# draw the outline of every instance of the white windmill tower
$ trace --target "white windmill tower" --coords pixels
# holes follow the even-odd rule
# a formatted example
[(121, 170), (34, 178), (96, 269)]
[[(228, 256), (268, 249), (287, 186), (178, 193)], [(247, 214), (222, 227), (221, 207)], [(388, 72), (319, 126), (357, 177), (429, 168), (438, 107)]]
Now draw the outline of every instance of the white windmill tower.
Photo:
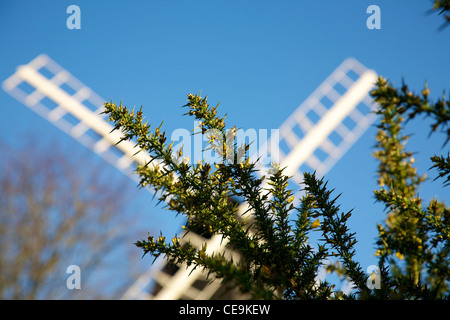
[[(281, 167), (287, 167), (284, 173), (291, 176), (296, 184), (302, 183), (302, 173), (305, 169), (316, 170), (318, 175), (324, 175), (356, 141), (374, 120), (375, 116), (372, 112), (374, 105), (368, 94), (378, 77), (375, 72), (366, 68), (355, 59), (348, 58), (307, 98), (279, 128), (280, 142), (278, 146), (268, 140), (267, 144), (271, 147), (267, 156), (277, 153)], [(131, 175), (135, 168), (136, 163), (143, 164), (149, 161), (151, 156), (142, 152), (138, 153), (133, 143), (124, 141), (117, 145), (121, 135), (118, 131), (111, 132), (113, 128), (100, 114), (105, 100), (100, 97), (65, 70), (45, 55), (41, 55), (26, 65), (19, 66), (14, 74), (3, 82), (3, 89), (18, 100), (98, 154), (129, 176), (136, 180), (136, 175)], [(219, 299), (224, 289), (218, 280), (207, 280), (205, 275), (201, 270), (167, 264), (160, 260), (145, 273), (128, 289), (122, 298), (129, 299)], [(226, 244), (220, 235), (213, 235), (207, 239), (191, 232), (188, 237), (191, 244), (200, 247), (207, 243), (207, 253), (224, 251)], [(239, 206), (240, 213), (247, 211), (244, 203)], [(225, 251), (238, 259), (238, 252)], [(261, 173), (268, 169), (260, 166)]]

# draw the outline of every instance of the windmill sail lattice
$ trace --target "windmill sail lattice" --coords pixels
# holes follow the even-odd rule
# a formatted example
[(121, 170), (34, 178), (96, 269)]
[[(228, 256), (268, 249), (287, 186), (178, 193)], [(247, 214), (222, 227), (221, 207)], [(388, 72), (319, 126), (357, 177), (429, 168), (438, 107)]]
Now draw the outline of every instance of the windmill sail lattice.
[[(276, 155), (282, 167), (286, 167), (285, 174), (292, 176), (295, 182), (301, 183), (303, 170), (316, 170), (319, 175), (325, 174), (360, 136), (374, 120), (375, 115), (370, 112), (374, 107), (368, 93), (376, 81), (376, 73), (366, 68), (353, 58), (348, 58), (313, 92), (281, 126), (279, 132), (280, 144), (272, 143), (271, 139), (267, 140), (268, 156)], [(117, 144), (120, 139), (120, 132), (111, 132), (113, 127), (100, 116), (105, 100), (100, 97), (65, 70), (45, 55), (40, 55), (27, 65), (19, 66), (14, 74), (3, 82), (3, 89), (22, 103), (101, 156), (130, 177), (137, 179), (136, 175), (132, 175), (136, 164), (146, 163), (151, 158), (144, 152), (137, 153), (134, 143), (125, 141)], [(202, 270), (178, 266), (174, 267), (160, 262), (144, 274), (124, 294), (123, 298), (143, 299), (147, 298), (160, 299), (207, 299), (217, 297), (222, 288), (219, 281), (207, 281)], [(207, 242), (207, 254), (226, 251), (226, 242), (218, 235), (213, 235), (209, 240), (190, 232), (188, 241), (200, 247)], [(243, 204), (238, 207), (241, 213), (246, 211), (247, 205)], [(261, 165), (259, 168), (262, 175), (268, 168)], [(229, 251), (226, 252), (238, 259), (238, 253)], [(153, 283), (153, 289), (149, 288)]]
[(99, 96), (51, 59), (47, 55), (41, 54), (25, 66), (19, 66), (14, 74), (3, 82), (3, 89), (12, 96), (96, 153), (133, 179), (137, 179), (136, 175), (132, 174), (135, 169), (135, 163), (144, 163), (151, 158), (143, 152), (136, 154), (137, 150), (132, 142), (124, 141), (117, 145), (120, 140), (121, 134), (117, 131), (111, 132), (113, 128), (101, 114), (104, 108), (104, 99)]
[[(348, 58), (334, 71), (326, 79), (285, 121), (279, 128), (280, 144), (271, 143), (270, 138), (267, 143), (268, 157), (275, 151), (282, 167), (287, 167), (284, 172), (287, 176), (292, 176), (293, 180), (298, 184), (302, 182), (302, 172), (315, 170), (319, 176), (326, 174), (340, 158), (357, 140), (365, 131), (375, 118), (373, 111), (374, 105), (368, 94), (377, 79), (377, 75), (374, 71), (366, 69), (363, 65), (353, 58)], [(265, 167), (260, 167), (260, 171), (264, 172)], [(275, 146), (276, 150), (269, 150)]]

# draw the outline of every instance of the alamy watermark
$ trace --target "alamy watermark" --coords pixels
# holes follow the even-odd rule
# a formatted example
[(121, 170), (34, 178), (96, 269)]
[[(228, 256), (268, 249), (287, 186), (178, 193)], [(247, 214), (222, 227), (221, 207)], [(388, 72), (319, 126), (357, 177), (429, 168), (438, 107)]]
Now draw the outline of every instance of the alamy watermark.
[(366, 13), (371, 15), (367, 18), (366, 23), (367, 28), (371, 30), (376, 29), (381, 29), (381, 10), (379, 6), (375, 5), (371, 5), (367, 7)]
[(366, 270), (369, 275), (369, 276), (366, 282), (366, 286), (370, 289), (380, 289), (381, 287), (381, 273), (379, 267), (375, 265), (369, 265)]
[(79, 6), (75, 5), (71, 5), (67, 7), (66, 12), (68, 14), (72, 14), (67, 18), (66, 22), (66, 25), (69, 30), (76, 29), (81, 29), (81, 11)]
[(67, 278), (66, 283), (66, 287), (70, 290), (77, 289), (81, 289), (81, 270), (79, 266), (77, 265), (69, 265), (66, 270), (66, 274), (72, 274)]

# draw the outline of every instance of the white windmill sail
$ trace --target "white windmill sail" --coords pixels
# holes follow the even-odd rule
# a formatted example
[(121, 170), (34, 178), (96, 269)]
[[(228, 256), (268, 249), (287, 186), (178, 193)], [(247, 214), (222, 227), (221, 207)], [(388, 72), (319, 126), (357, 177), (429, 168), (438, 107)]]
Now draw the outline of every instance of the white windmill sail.
[[(273, 144), (268, 140), (268, 145), (277, 149), (269, 151), (268, 155), (277, 153), (282, 167), (287, 167), (285, 174), (293, 176), (294, 181), (298, 183), (302, 181), (302, 172), (306, 166), (323, 176), (367, 128), (373, 121), (375, 116), (371, 112), (373, 105), (368, 93), (376, 81), (376, 72), (367, 69), (352, 57), (344, 61), (280, 127), (280, 146)], [(136, 175), (132, 175), (136, 163), (143, 164), (150, 160), (149, 155), (136, 149), (132, 142), (124, 141), (117, 145), (121, 135), (118, 131), (111, 132), (113, 127), (101, 116), (104, 100), (52, 60), (47, 55), (41, 55), (26, 65), (19, 66), (14, 74), (3, 82), (3, 89), (22, 103), (101, 156), (129, 176), (136, 179)], [(156, 272), (155, 276), (149, 273), (144, 273), (128, 291), (124, 294), (124, 298), (176, 299), (180, 298), (203, 299), (214, 297), (221, 287), (217, 280), (207, 284), (201, 270), (181, 266), (169, 273), (152, 267), (150, 272)], [(200, 247), (207, 242), (207, 254), (224, 251), (226, 243), (219, 234), (207, 239), (191, 233), (188, 240)], [(148, 286), (156, 280), (158, 289), (149, 295)], [(246, 204), (239, 206), (239, 212), (246, 212)], [(263, 173), (267, 168), (260, 166)]]
[(106, 116), (101, 114), (104, 109), (105, 100), (90, 89), (52, 60), (46, 54), (41, 54), (26, 65), (19, 66), (14, 74), (3, 82), (3, 89), (12, 96), (68, 134), (112, 164), (133, 179), (137, 180), (137, 176), (132, 174), (135, 169), (135, 163), (143, 164), (151, 159), (144, 151), (136, 154), (137, 150), (131, 141), (123, 141), (119, 144), (121, 133), (113, 130), (113, 126), (105, 120)]
[[(272, 153), (276, 153), (279, 159), (280, 167), (286, 167), (284, 174), (291, 176), (296, 183), (300, 184), (303, 179), (302, 172), (315, 170), (320, 177), (326, 174), (333, 166), (357, 140), (365, 131), (375, 119), (376, 115), (372, 112), (375, 106), (368, 93), (373, 88), (378, 75), (373, 71), (366, 68), (354, 58), (347, 58), (339, 67), (330, 74), (327, 78), (285, 121), (279, 128), (280, 144), (271, 143), (270, 139), (266, 142), (268, 150), (267, 156), (270, 157)], [(267, 168), (259, 167), (263, 174)], [(275, 150), (269, 150), (275, 146), (279, 147)]]

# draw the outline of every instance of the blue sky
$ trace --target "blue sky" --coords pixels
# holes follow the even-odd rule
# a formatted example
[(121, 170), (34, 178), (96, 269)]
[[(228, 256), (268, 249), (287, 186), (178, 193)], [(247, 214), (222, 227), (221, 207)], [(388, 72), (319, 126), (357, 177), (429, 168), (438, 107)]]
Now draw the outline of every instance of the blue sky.
[[(449, 94), (450, 48), (450, 26), (439, 33), (443, 18), (427, 14), (432, 2), (420, 0), (274, 1), (198, 1), (27, 1), (3, 0), (0, 5), (0, 81), (9, 77), (18, 65), (27, 63), (41, 53), (45, 53), (102, 97), (133, 106), (143, 105), (143, 110), (150, 123), (158, 124), (165, 119), (164, 127), (168, 133), (178, 128), (192, 129), (192, 119), (182, 115), (187, 93), (201, 93), (208, 95), (211, 105), (221, 101), (220, 113), (227, 113), (227, 125), (245, 128), (268, 129), (277, 128), (316, 87), (347, 57), (354, 57), (366, 66), (400, 86), (402, 77), (417, 92), (427, 80), (433, 98), (439, 97), (444, 90)], [(357, 255), (364, 269), (375, 262), (373, 246), (377, 233), (375, 224), (383, 220), (382, 206), (375, 203), (372, 191), (376, 186), (376, 163), (372, 156), (376, 130), (372, 126), (325, 177), (341, 196), (342, 210), (354, 209), (350, 227), (358, 234)], [(24, 136), (38, 133), (42, 139), (56, 138), (74, 152), (86, 152), (85, 148), (0, 90), (0, 108), (3, 120), (0, 126), (0, 140), (20, 144)], [(442, 149), (443, 135), (436, 134), (428, 138), (429, 122), (419, 119), (409, 123), (406, 132), (415, 134), (408, 145), (410, 150), (417, 151), (416, 160), (420, 172), (427, 172), (432, 179), (437, 175), (427, 169), (432, 165), (428, 158), (435, 153), (447, 152), (448, 148)], [(168, 237), (178, 230), (182, 219), (174, 220), (172, 214), (159, 208), (146, 191), (136, 191), (136, 201), (142, 214), (144, 228), (156, 232), (163, 231)], [(66, 28), (67, 6), (77, 4), (81, 10), (81, 30), (70, 30)], [(366, 27), (367, 7), (374, 4), (381, 8), (381, 30), (370, 30)], [(449, 198), (448, 189), (442, 191), (440, 182), (428, 183), (419, 191), (426, 200), (436, 195), (441, 199)], [(144, 268), (151, 260), (138, 261), (139, 268)], [(99, 161), (93, 153), (86, 161)], [(119, 171), (111, 167), (111, 174), (120, 175)], [(135, 183), (130, 180), (129, 188), (135, 189)], [(137, 233), (136, 240), (144, 235)]]

